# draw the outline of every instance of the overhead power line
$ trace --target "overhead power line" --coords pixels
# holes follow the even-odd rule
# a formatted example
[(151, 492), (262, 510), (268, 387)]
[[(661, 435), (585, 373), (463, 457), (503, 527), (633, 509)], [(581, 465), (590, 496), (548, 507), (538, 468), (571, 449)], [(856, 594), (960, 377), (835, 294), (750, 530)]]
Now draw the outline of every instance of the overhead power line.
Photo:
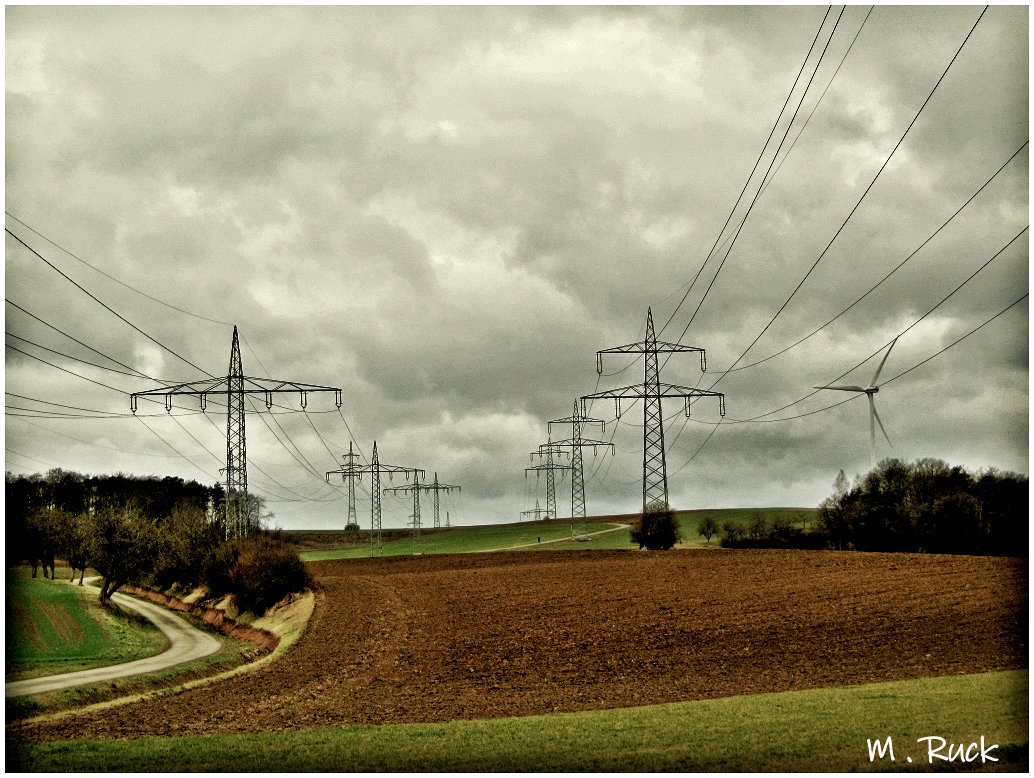
[(161, 342), (134, 324), (90, 292), (58, 268), (32, 247), (9, 229), (5, 227), (6, 232), (40, 260), (105, 309), (149, 340), (187, 364), (206, 375), (212, 376), (206, 371)]
[(130, 372), (113, 368), (93, 362), (47, 347), (23, 337), (13, 334), (9, 330), (5, 330), (5, 335), (12, 338), (50, 353), (64, 358), (100, 369), (118, 374), (138, 378), (142, 376), (138, 371)]
[(755, 338), (735, 361), (731, 367), (711, 384), (711, 389), (725, 377), (746, 355), (767, 331), (793, 299), (847, 225), (892, 159), (920, 117), (978, 25), (987, 9), (985, 6), (915, 115), (863, 193), (821, 253), (801, 279), (789, 296)]
[(808, 115), (794, 139), (787, 149), (782, 159), (762, 186), (761, 194), (765, 193), (794, 148), (819, 107), (851, 51), (852, 51), (875, 6), (870, 6), (869, 10), (863, 20), (826, 86)]
[(722, 228), (717, 235), (714, 243), (680, 301), (659, 331), (662, 334), (685, 302), (707, 264), (713, 256), (722, 237), (728, 227), (748, 188), (782, 119), (793, 94), (800, 82), (801, 77), (812, 54), (832, 7), (828, 6), (799, 71), (782, 107), (772, 127), (759, 155), (734, 204)]
[(112, 362), (133, 372), (140, 377), (150, 378), (160, 383), (160, 379), (150, 377), (133, 367), (121, 362), (72, 336), (71, 335), (34, 314), (5, 297), (5, 302), (28, 316), (77, 344), (102, 357)]
[(747, 219), (761, 195), (765, 181), (768, 177), (793, 124), (796, 119), (828, 48), (843, 13), (843, 8), (836, 23), (814, 68), (811, 76), (792, 117), (785, 130), (760, 186), (738, 226), (713, 277), (705, 290), (693, 313), (676, 342), (680, 343), (686, 335), (717, 280), (736, 242), (746, 223)]
[(1024, 141), (1020, 148), (964, 203), (910, 254), (859, 297), (826, 322), (795, 342), (776, 352), (753, 363), (723, 371), (715, 371), (716, 373), (727, 372), (733, 372), (747, 369), (763, 363), (783, 354), (804, 342), (839, 319), (872, 293), (913, 258), (956, 218), (1028, 145), (1028, 141)]
[(5, 210), (7, 216), (31, 232), (57, 248), (65, 254), (105, 277), (129, 290), (163, 306), (198, 319), (222, 325), (232, 325), (232, 322), (218, 320), (189, 311), (164, 301), (128, 284), (85, 260), (52, 239), (43, 234), (22, 220)]

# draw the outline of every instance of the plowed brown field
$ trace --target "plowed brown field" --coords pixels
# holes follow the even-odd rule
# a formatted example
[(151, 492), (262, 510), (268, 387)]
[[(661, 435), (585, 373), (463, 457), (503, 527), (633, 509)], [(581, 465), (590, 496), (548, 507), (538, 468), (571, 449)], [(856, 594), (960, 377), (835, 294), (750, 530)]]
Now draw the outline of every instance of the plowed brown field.
[(340, 725), (418, 722), (611, 708), (724, 696), (1027, 667), (1027, 561), (978, 557), (817, 552), (691, 550), (653, 553), (629, 551), (502, 553), (336, 561), (311, 564), (320, 590), (309, 630), (284, 658), (252, 673), (168, 697), (45, 723), (8, 725), (9, 735), (28, 740), (273, 731)]

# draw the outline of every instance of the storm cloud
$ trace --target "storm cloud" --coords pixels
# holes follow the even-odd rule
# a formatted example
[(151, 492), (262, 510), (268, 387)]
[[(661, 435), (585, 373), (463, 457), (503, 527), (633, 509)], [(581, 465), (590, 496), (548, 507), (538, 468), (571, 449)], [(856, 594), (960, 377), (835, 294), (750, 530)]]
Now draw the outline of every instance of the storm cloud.
[[(866, 384), (893, 338), (876, 403), (894, 447), (879, 439), (879, 456), (938, 457), (970, 469), (1028, 470), (1028, 125), (1028, 9), (1018, 6), (968, 7), (681, 7), (20, 7), (6, 8), (6, 378), (6, 470), (19, 474), (59, 467), (86, 472), (173, 475), (215, 483), (225, 462), (225, 418), (184, 398), (171, 417), (159, 403), (129, 415), (129, 393), (226, 373), (233, 325), (240, 327), (244, 373), (342, 388), (340, 414), (331, 395), (310, 395), (305, 415), (291, 395), (270, 416), (260, 400), (248, 417), (249, 482), (285, 528), (336, 527), (344, 523), (344, 488), (323, 480), (352, 442), (368, 459), (375, 439), (383, 462), (425, 469), (463, 491), (446, 497), (453, 523), (511, 522), (544, 496), (544, 484), (523, 472), (552, 419), (569, 416), (577, 396), (643, 381), (642, 360), (608, 355), (597, 377), (595, 351), (642, 340), (649, 307), (661, 339), (707, 349), (707, 373), (691, 355), (666, 361), (661, 381), (724, 392), (728, 415), (720, 419), (716, 401), (665, 405), (669, 489), (676, 508), (817, 505), (841, 468), (851, 477), (870, 467), (866, 401), (811, 388), (833, 382)], [(616, 452), (585, 450), (589, 513), (633, 512), (641, 505), (643, 406), (600, 401), (590, 407)], [(388, 497), (384, 526), (407, 523), (406, 498)], [(799, 102), (801, 107), (775, 160), (774, 152)]]

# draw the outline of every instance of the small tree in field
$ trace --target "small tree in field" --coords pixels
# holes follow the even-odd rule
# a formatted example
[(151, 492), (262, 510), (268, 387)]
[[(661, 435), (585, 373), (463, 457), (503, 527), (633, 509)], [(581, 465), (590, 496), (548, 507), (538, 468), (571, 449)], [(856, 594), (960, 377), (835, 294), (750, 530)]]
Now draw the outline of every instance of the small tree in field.
[(698, 534), (704, 537), (707, 543), (709, 544), (711, 537), (719, 533), (719, 527), (715, 519), (710, 516), (706, 516), (701, 522), (698, 528)]
[(102, 576), (100, 602), (105, 605), (122, 585), (137, 583), (153, 570), (157, 540), (156, 533), (152, 523), (142, 517), (136, 508), (105, 508), (92, 516), (88, 554), (91, 566)]
[(640, 549), (645, 548), (652, 550), (669, 550), (682, 538), (681, 532), (673, 511), (661, 502), (654, 502), (646, 507), (639, 521), (631, 530), (631, 539), (633, 543), (638, 543)]

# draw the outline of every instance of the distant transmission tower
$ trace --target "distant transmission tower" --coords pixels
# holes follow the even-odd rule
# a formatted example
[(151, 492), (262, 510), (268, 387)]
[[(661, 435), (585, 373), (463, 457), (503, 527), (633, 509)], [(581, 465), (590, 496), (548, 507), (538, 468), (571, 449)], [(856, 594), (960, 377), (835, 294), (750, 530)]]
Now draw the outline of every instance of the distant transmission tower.
[(536, 472), (537, 477), (540, 472), (546, 472), (546, 485), (547, 495), (546, 518), (557, 518), (556, 509), (555, 484), (555, 471), (571, 470), (572, 466), (554, 462), (553, 454), (569, 454), (560, 448), (547, 443), (540, 446), (538, 451), (530, 453), (533, 462), (535, 456), (545, 457), (545, 463), (538, 465), (532, 466), (525, 469), (526, 478), (529, 471)]
[(547, 510), (540, 507), (539, 499), (536, 499), (535, 508), (523, 511), (520, 514), (521, 517), (530, 516), (532, 521), (536, 521), (540, 519), (542, 514), (547, 513)]
[[(348, 487), (346, 531), (358, 529), (358, 522), (355, 504), (355, 482), (360, 479), (364, 471), (355, 463), (360, 455), (353, 452), (352, 442), (350, 441), (348, 454), (342, 455), (343, 463), (342, 468), (337, 471), (330, 471), (342, 474), (342, 479)], [(328, 483), (330, 473), (328, 473)]]
[(564, 440), (552, 441), (544, 446), (566, 449), (571, 448), (572, 492), (571, 529), (572, 539), (587, 539), (586, 511), (582, 455), (582, 448), (591, 446), (595, 451), (599, 446), (610, 447), (613, 453), (613, 444), (606, 441), (582, 438), (582, 428), (591, 424), (599, 424), (602, 432), (605, 428), (605, 421), (587, 417), (583, 414), (579, 414), (579, 404), (576, 399), (571, 417), (552, 420), (547, 425), (550, 435), (554, 424), (571, 425), (571, 437)]
[(368, 473), (372, 474), (371, 499), (371, 555), (378, 555), (382, 549), (381, 480), (381, 473), (389, 473), (389, 480), (393, 480), (394, 473), (403, 473), (408, 480), (410, 474), (424, 476), (424, 471), (419, 469), (381, 464), (379, 459), (376, 440), (373, 445), (373, 452), (371, 461), (368, 465), (355, 466), (327, 472), (326, 477), (329, 484), (331, 474), (341, 474), (343, 480), (353, 476), (358, 477), (361, 482), (363, 474)]
[[(441, 525), (440, 518), (440, 501), (439, 494), (442, 490), (449, 494), (453, 489), (461, 492), (461, 487), (457, 485), (444, 484), (440, 484), (438, 480), (437, 472), (435, 472), (433, 484), (425, 485), (424, 490), (433, 493), (433, 526), (438, 529)], [(447, 522), (446, 526), (448, 526), (448, 512), (447, 515)]]
[(662, 407), (662, 398), (679, 398), (684, 400), (686, 417), (690, 416), (691, 399), (699, 397), (718, 397), (720, 415), (725, 416), (724, 394), (695, 388), (660, 383), (658, 353), (700, 353), (701, 372), (706, 370), (706, 357), (704, 349), (656, 341), (652, 313), (648, 308), (646, 335), (643, 342), (597, 351), (597, 372), (602, 375), (602, 355), (606, 353), (643, 354), (645, 358), (645, 376), (643, 384), (595, 393), (581, 397), (584, 409), (585, 400), (614, 398), (616, 416), (620, 418), (621, 398), (644, 399), (644, 449), (643, 510), (653, 507), (669, 508), (668, 486), (666, 474)]
[(414, 481), (411, 485), (384, 488), (384, 493), (392, 492), (394, 493), (407, 491), (412, 492), (413, 498), (413, 512), (411, 516), (413, 531), (414, 554), (419, 546), (421, 521), (420, 510), (420, 502), (419, 497), (422, 486), (419, 481), (419, 473), (414, 473)]
[(225, 394), (227, 402), (227, 432), (225, 521), (224, 530), (226, 538), (246, 536), (252, 528), (248, 507), (245, 425), (245, 394), (264, 394), (267, 411), (272, 408), (273, 394), (298, 391), (302, 410), (307, 406), (307, 394), (311, 392), (335, 392), (336, 405), (340, 409), (342, 402), (342, 389), (280, 380), (246, 377), (243, 373), (239, 344), (238, 328), (234, 326), (228, 373), (226, 377), (186, 383), (131, 394), (131, 411), (136, 414), (138, 397), (164, 396), (167, 413), (172, 411), (172, 396), (183, 395), (199, 396), (202, 411), (207, 410), (207, 396)]
[(433, 493), (434, 513), (434, 527), (440, 527), (439, 500), (439, 491), (449, 492), (454, 489), (459, 490), (459, 486), (438, 483), (437, 473), (435, 473), (434, 484), (420, 484), (419, 479), (419, 474), (414, 475), (414, 482), (410, 485), (386, 488), (384, 492), (413, 492), (413, 509), (412, 520), (414, 545), (418, 547), (420, 536), (421, 524), (420, 491)]

